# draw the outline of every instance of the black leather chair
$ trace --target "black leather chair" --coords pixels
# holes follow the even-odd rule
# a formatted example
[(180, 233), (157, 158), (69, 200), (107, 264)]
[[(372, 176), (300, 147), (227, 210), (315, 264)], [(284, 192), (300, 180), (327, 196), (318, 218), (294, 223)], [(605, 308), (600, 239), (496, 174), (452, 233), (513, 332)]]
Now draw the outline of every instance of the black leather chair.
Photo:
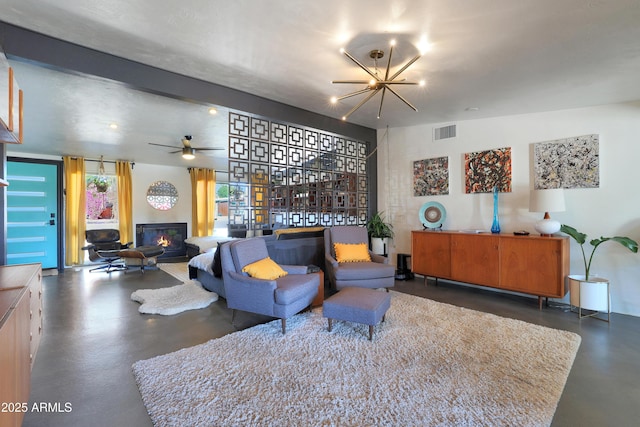
[(100, 266), (92, 269), (89, 271), (105, 271), (109, 273), (113, 271), (117, 271), (127, 269), (122, 261), (120, 252), (124, 249), (129, 249), (133, 242), (129, 242), (124, 244), (120, 242), (120, 237), (119, 230), (115, 229), (96, 229), (94, 230), (86, 230), (85, 234), (86, 240), (89, 244), (81, 249), (88, 251), (89, 259), (93, 262), (98, 262), (104, 264)]

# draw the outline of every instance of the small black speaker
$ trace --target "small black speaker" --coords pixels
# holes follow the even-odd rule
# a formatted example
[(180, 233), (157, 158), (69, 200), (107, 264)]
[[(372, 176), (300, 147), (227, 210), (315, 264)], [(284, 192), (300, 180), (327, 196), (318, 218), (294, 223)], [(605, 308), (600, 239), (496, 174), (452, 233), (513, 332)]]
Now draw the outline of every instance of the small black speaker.
[(396, 280), (409, 280), (415, 278), (409, 267), (408, 261), (412, 256), (409, 254), (405, 254), (397, 253), (397, 267), (395, 277)]

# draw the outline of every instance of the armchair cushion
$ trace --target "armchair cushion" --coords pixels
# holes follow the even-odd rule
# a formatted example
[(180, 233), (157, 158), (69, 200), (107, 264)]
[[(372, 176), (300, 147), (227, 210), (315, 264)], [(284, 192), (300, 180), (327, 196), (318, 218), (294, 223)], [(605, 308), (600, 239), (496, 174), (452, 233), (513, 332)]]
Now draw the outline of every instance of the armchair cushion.
[(390, 265), (373, 262), (361, 262), (359, 263), (343, 263), (335, 272), (335, 276), (336, 280), (341, 281), (353, 280), (358, 281), (364, 281), (376, 279), (383, 277), (394, 277), (395, 273), (395, 269), (393, 265)]
[(285, 305), (291, 304), (303, 298), (312, 293), (317, 293), (318, 285), (318, 274), (305, 274), (301, 275), (293, 274), (284, 277), (278, 278), (274, 296), (276, 304)]
[(246, 273), (252, 277), (264, 280), (273, 280), (287, 275), (288, 273), (284, 270), (276, 263), (268, 257), (262, 259), (246, 265), (242, 268), (242, 272)]
[(371, 261), (371, 259), (366, 243), (357, 243), (353, 244), (347, 243), (334, 243), (334, 249), (336, 256), (336, 258), (339, 263), (352, 262), (367, 262)]

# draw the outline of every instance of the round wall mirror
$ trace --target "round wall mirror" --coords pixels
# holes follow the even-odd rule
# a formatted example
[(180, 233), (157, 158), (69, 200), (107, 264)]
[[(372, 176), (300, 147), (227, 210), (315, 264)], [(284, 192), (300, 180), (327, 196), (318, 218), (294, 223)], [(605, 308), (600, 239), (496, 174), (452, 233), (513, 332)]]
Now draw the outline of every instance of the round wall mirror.
[(178, 191), (174, 185), (165, 181), (156, 181), (150, 185), (147, 191), (147, 202), (154, 208), (160, 210), (169, 210), (178, 202)]

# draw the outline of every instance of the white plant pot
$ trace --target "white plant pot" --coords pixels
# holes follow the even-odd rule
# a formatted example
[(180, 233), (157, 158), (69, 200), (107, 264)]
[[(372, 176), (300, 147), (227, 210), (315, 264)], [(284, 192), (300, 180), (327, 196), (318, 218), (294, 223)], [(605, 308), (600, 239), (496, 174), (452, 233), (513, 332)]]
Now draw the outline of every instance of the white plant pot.
[(376, 254), (383, 255), (387, 254), (386, 253), (386, 247), (387, 239), (385, 238), (379, 238), (371, 237), (371, 251)]
[(610, 298), (609, 283), (608, 279), (597, 277), (591, 275), (587, 282), (584, 275), (568, 275), (570, 290), (570, 304), (581, 309), (610, 313)]

